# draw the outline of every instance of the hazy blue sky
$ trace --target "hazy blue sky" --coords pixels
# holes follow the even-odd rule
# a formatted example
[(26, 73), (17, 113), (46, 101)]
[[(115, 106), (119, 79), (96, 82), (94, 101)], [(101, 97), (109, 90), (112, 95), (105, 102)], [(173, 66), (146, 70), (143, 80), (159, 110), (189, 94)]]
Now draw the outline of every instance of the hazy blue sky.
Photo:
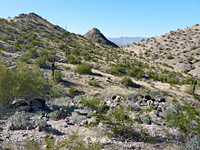
[(101, 30), (104, 35), (108, 37), (131, 36), (157, 36), (168, 32), (171, 30), (182, 29), (188, 26), (191, 26), (195, 24), (200, 23), (200, 0), (0, 0), (1, 9), (0, 10), (0, 18), (14, 17), (22, 13), (27, 13), (34, 12), (51, 22), (51, 23), (56, 24), (64, 28), (67, 26), (67, 29), (71, 32), (82, 34), (86, 33), (89, 30), (94, 27), (96, 27)]

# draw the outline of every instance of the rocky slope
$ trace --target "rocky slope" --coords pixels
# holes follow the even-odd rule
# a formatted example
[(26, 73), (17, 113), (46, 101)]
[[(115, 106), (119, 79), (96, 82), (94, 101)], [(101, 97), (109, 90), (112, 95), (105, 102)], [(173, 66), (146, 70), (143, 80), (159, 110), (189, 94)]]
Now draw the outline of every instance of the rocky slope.
[(118, 47), (118, 46), (107, 39), (97, 28), (94, 28), (92, 29), (85, 34), (84, 37), (94, 42), (99, 43), (105, 45), (116, 47)]
[[(26, 78), (33, 78), (30, 70), (37, 65), (47, 81), (49, 90), (44, 99), (34, 97), (28, 100), (23, 97), (13, 99), (13, 104), (10, 109), (3, 111), (0, 107), (0, 149), (8, 148), (13, 149), (56, 149), (55, 145), (59, 146), (68, 147), (75, 150), (80, 145), (86, 149), (90, 146), (97, 149), (171, 149), (169, 148), (180, 149), (189, 142), (188, 147), (193, 146), (197, 143), (199, 139), (194, 139), (190, 137), (199, 137), (199, 99), (200, 87), (196, 86), (195, 94), (191, 94), (191, 84), (194, 80), (190, 78), (185, 74), (181, 75), (173, 71), (174, 68), (166, 65), (160, 64), (154, 60), (155, 54), (151, 53), (146, 57), (142, 50), (146, 48), (141, 43), (147, 44), (153, 39), (144, 40), (129, 47), (123, 48), (115, 48), (109, 45), (101, 44), (87, 39), (82, 36), (71, 33), (61, 28), (50, 23), (34, 13), (29, 14), (23, 14), (13, 18), (4, 19), (0, 19), (0, 59), (4, 61), (8, 69), (15, 73), (11, 76), (5, 68), (0, 65), (0, 73), (8, 74), (9, 76), (0, 76), (0, 82), (3, 78), (9, 84), (4, 84), (12, 87), (12, 83), (16, 83), (17, 79), (22, 79), (21, 83), (29, 83)], [(16, 96), (15, 92), (21, 88), (28, 91), (27, 87), (37, 90), (34, 86), (39, 84), (35, 81), (33, 86), (23, 86), (27, 84), (16, 84), (15, 91), (10, 93)], [(83, 69), (89, 65), (90, 70), (84, 74), (76, 71), (76, 68)], [(53, 58), (55, 61), (55, 66), (56, 76), (52, 77), (52, 72), (51, 67)], [(14, 69), (21, 63), (27, 63), (27, 69), (21, 71), (20, 68)], [(31, 74), (24, 77), (23, 72)], [(79, 133), (70, 132), (78, 130)], [(173, 49), (173, 44), (168, 46)], [(155, 45), (155, 53), (158, 51)], [(187, 101), (190, 104), (182, 104)], [(199, 47), (192, 51), (199, 50)], [(127, 75), (131, 78), (123, 77)], [(18, 77), (13, 79), (8, 77)], [(10, 88), (4, 89), (9, 91)]]
[(175, 30), (160, 36), (151, 38), (149, 39), (143, 40), (130, 46), (126, 48), (128, 52), (129, 51), (135, 53), (139, 57), (144, 60), (155, 63), (163, 65), (173, 69), (174, 70), (179, 72), (183, 72), (191, 74), (194, 76), (196, 76), (200, 77), (200, 61), (199, 57), (200, 51), (200, 25), (196, 23), (196, 25), (182, 29)]

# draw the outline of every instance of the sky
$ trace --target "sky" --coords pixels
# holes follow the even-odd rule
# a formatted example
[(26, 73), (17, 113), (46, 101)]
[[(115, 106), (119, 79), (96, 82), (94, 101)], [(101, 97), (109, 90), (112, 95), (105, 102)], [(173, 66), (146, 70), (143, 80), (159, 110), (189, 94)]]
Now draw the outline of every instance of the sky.
[(138, 36), (143, 37), (149, 37), (158, 36), (166, 33), (172, 30), (182, 29), (196, 24), (200, 22), (200, 0), (0, 0), (1, 9), (0, 10), (0, 18), (5, 18), (17, 16), (20, 14), (33, 12), (37, 14), (52, 23), (66, 29), (71, 32), (83, 35), (89, 30), (95, 27), (99, 29), (106, 37), (116, 37), (125, 36), (134, 37)]

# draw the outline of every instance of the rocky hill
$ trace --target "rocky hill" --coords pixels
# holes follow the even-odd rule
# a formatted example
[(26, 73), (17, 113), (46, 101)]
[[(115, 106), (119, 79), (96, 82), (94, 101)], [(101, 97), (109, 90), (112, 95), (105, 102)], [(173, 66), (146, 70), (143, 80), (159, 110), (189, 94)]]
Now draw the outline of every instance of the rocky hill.
[[(173, 31), (163, 36), (147, 39), (128, 47), (116, 47), (95, 41), (89, 40), (82, 36), (71, 33), (51, 23), (34, 13), (22, 14), (17, 17), (5, 19), (0, 19), (0, 149), (70, 149), (75, 150), (79, 149), (84, 150), (93, 149), (97, 150), (104, 149), (108, 150), (115, 149), (191, 149), (198, 147), (200, 143), (199, 139), (200, 131), (200, 114), (199, 110), (200, 88), (200, 81), (196, 78), (191, 77), (187, 72), (194, 70), (193, 65), (198, 63), (197, 58), (199, 49), (198, 45), (199, 39), (197, 38), (199, 25), (182, 30)], [(183, 62), (191, 68), (183, 73), (174, 71), (175, 67), (170, 65), (170, 61), (182, 58), (185, 58)], [(98, 33), (97, 39), (102, 36), (100, 32), (95, 29), (95, 35)], [(185, 45), (189, 50), (183, 51)], [(194, 44), (190, 45), (184, 39)], [(189, 54), (195, 59), (189, 59)], [(178, 51), (182, 52), (177, 56)], [(174, 43), (178, 43), (179, 49), (176, 44)]]
[(140, 41), (140, 42), (132, 44), (130, 47), (127, 47), (127, 50), (137, 54), (137, 56), (144, 60), (162, 65), (171, 68), (176, 71), (191, 74), (194, 76), (196, 76), (200, 77), (200, 61), (199, 57), (200, 51), (200, 25), (196, 23), (196, 25), (182, 29), (175, 30), (160, 36)]
[(123, 37), (114, 38), (108, 37), (108, 41), (109, 40), (118, 45), (119, 46), (126, 46), (131, 44), (136, 43), (144, 39), (147, 39), (147, 37), (125, 37), (121, 36)]
[(85, 34), (84, 37), (94, 42), (99, 43), (105, 45), (116, 47), (118, 47), (118, 46), (107, 39), (97, 28), (94, 28), (92, 29)]

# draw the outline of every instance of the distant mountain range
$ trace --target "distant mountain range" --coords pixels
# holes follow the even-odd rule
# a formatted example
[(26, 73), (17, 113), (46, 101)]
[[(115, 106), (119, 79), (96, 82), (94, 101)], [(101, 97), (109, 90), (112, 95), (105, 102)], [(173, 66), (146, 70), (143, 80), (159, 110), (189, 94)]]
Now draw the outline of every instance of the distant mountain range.
[(147, 39), (147, 37), (125, 37), (121, 36), (123, 37), (114, 38), (108, 37), (108, 41), (109, 40), (113, 42), (119, 46), (126, 46), (132, 44), (134, 42), (138, 42), (144, 39)]

